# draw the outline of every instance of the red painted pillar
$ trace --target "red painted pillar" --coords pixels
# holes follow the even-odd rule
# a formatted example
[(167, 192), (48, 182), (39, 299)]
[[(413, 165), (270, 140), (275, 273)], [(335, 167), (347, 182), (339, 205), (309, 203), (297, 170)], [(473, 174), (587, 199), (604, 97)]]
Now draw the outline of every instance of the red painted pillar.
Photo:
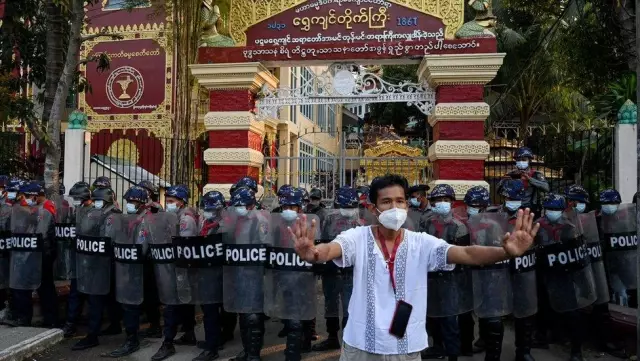
[(456, 190), (456, 200), (462, 200), (468, 189), (477, 185), (489, 187), (488, 183), (484, 181), (484, 162), (489, 154), (489, 145), (484, 139), (484, 123), (489, 115), (490, 107), (484, 101), (484, 85), (494, 78), (502, 62), (504, 54), (489, 53), (491, 54), (466, 54), (426, 56), (419, 69), (420, 80), (427, 82), (436, 92), (436, 105), (428, 120), (433, 129), (434, 143), (430, 146), (428, 154), (434, 170), (434, 179), (431, 185), (440, 184), (449, 184)]
[(241, 177), (250, 176), (259, 181), (260, 171), (264, 161), (262, 146), (265, 133), (264, 122), (257, 120), (255, 114), (256, 95), (264, 84), (275, 88), (279, 82), (261, 63), (244, 63), (242, 64), (200, 64), (191, 66), (192, 72), (200, 84), (208, 89), (210, 98), (209, 111), (203, 120), (209, 136), (209, 147), (204, 153), (204, 159), (208, 167), (208, 182), (203, 191), (217, 190), (228, 196), (230, 187)]

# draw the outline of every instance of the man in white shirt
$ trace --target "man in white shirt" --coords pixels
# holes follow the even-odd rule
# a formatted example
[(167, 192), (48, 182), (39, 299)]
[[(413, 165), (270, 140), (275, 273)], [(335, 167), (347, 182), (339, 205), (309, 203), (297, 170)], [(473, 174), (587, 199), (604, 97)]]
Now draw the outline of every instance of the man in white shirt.
[(441, 269), (450, 270), (457, 264), (478, 265), (491, 264), (523, 254), (530, 246), (539, 228), (539, 224), (533, 225), (533, 214), (529, 210), (519, 211), (515, 229), (503, 237), (503, 247), (455, 246), (425, 233), (417, 233), (401, 228), (407, 217), (407, 201), (408, 183), (404, 177), (397, 175), (389, 175), (375, 179), (371, 186), (369, 197), (380, 225), (353, 228), (338, 235), (334, 241), (327, 244), (313, 245), (317, 224), (306, 226), (306, 217), (302, 216), (291, 231), (295, 240), (296, 252), (307, 262), (325, 262), (333, 260), (340, 267), (353, 267), (353, 292), (349, 307), (349, 321), (344, 332), (341, 361), (380, 360), (420, 360), (420, 351), (428, 346), (428, 337), (425, 327), (425, 316), (427, 309), (427, 272)]

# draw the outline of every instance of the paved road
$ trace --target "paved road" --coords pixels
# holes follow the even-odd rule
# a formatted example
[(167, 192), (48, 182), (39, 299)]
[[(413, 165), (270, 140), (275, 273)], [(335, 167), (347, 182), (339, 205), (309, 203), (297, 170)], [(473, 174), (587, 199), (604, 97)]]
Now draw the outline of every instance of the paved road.
[[(117, 348), (124, 339), (124, 334), (119, 336), (101, 337), (101, 345), (93, 349), (79, 352), (74, 352), (69, 349), (78, 339), (66, 340), (43, 353), (35, 356), (31, 359), (38, 361), (75, 361), (96, 360), (103, 354)], [(284, 339), (278, 338), (277, 333), (282, 327), (280, 322), (276, 320), (268, 320), (266, 326), (265, 345), (263, 356), (263, 361), (274, 361), (283, 359)], [(569, 359), (566, 347), (553, 345), (550, 350), (534, 350), (533, 354), (537, 361), (565, 361)], [(149, 361), (151, 356), (155, 353), (160, 346), (162, 340), (154, 339), (143, 341), (144, 344), (139, 351), (121, 360), (134, 361)], [(198, 355), (200, 351), (194, 347), (183, 347), (177, 346), (177, 354), (167, 360), (174, 361), (186, 361), (191, 360)], [(505, 340), (503, 348), (503, 360), (512, 360), (515, 351), (513, 345), (514, 339), (513, 332), (508, 328), (505, 334)], [(304, 356), (303, 360), (312, 361), (335, 361), (339, 360), (339, 350), (334, 352), (312, 353)], [(221, 360), (226, 360), (238, 353), (241, 347), (237, 329), (235, 339), (220, 352)], [(606, 355), (597, 354), (588, 350), (585, 355), (588, 360), (612, 361), (619, 360)], [(478, 354), (473, 357), (461, 357), (460, 361), (483, 361), (483, 354)], [(203, 339), (203, 329), (201, 323), (197, 327), (197, 339)], [(318, 319), (318, 331), (323, 335), (324, 325), (322, 319)]]

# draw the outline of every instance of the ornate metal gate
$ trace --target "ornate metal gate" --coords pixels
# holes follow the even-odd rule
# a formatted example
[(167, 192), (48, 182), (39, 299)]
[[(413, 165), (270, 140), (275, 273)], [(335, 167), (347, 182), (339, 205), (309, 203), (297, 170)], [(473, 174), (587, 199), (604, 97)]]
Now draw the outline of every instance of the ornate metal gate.
[(259, 177), (265, 190), (263, 198), (268, 199), (273, 199), (278, 188), (285, 184), (289, 184), (307, 189), (318, 188), (323, 191), (324, 201), (333, 202), (334, 190), (343, 185), (348, 185), (354, 187), (370, 184), (375, 177), (390, 173), (400, 174), (406, 177), (411, 185), (426, 184), (432, 179), (432, 171), (428, 158), (424, 156), (414, 157), (371, 157), (332, 156), (328, 157), (266, 157)]

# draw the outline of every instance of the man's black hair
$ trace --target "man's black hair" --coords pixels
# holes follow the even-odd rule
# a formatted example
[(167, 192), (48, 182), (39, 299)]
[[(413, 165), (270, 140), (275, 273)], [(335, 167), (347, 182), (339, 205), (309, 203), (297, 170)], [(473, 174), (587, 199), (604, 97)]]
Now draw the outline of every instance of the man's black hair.
[(381, 177), (377, 177), (372, 181), (369, 195), (369, 199), (372, 204), (376, 204), (378, 196), (378, 192), (382, 189), (392, 186), (399, 186), (403, 188), (406, 198), (408, 191), (408, 182), (406, 178), (400, 175), (394, 174), (388, 174)]
[(411, 195), (414, 193), (418, 193), (420, 196), (425, 197), (427, 196), (427, 192), (429, 189), (430, 188), (426, 185), (418, 185), (410, 187), (407, 193), (410, 195)]

